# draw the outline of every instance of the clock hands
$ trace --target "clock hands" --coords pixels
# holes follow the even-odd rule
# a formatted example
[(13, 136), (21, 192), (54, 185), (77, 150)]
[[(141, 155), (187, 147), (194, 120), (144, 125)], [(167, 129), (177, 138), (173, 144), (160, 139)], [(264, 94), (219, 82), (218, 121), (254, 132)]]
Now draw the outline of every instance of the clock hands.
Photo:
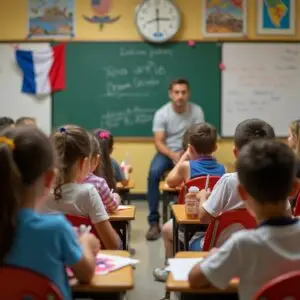
[(157, 32), (161, 31), (159, 29), (159, 8), (156, 8), (156, 32)]

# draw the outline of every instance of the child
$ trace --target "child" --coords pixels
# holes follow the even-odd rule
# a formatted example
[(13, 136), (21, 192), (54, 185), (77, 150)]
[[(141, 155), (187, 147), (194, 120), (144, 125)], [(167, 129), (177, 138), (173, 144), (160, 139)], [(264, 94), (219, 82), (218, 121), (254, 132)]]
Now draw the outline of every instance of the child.
[[(217, 147), (216, 143), (217, 141), (217, 136), (216, 129), (211, 125), (207, 123), (199, 123), (192, 126), (188, 131), (185, 137), (188, 141), (188, 148), (182, 156), (177, 164), (169, 174), (167, 177), (166, 181), (169, 186), (174, 187), (178, 186), (187, 181), (193, 178), (209, 175), (214, 176), (221, 176), (225, 173), (225, 169), (224, 165), (218, 163), (215, 158), (212, 157), (212, 153), (216, 151)], [(173, 257), (173, 223), (170, 219), (163, 227), (162, 231), (167, 258)], [(165, 281), (168, 274), (167, 268), (155, 268), (153, 274), (156, 280)]]
[(296, 120), (291, 123), (288, 130), (288, 144), (290, 148), (294, 150), (297, 156), (297, 177), (300, 178), (300, 120)]
[(82, 184), (82, 182), (88, 175), (90, 168), (91, 145), (88, 133), (83, 129), (77, 126), (72, 125), (68, 125), (60, 128), (52, 137), (53, 142), (57, 150), (59, 158), (59, 172), (54, 191), (47, 199), (43, 210), (47, 212), (61, 212), (65, 214), (78, 215), (88, 217), (95, 228), (102, 243), (106, 249), (119, 249), (121, 243), (119, 238), (109, 222), (109, 218), (98, 193), (94, 186), (88, 183)]
[(14, 127), (15, 123), (16, 122), (12, 121), (14, 120), (8, 117), (0, 117), (0, 132), (5, 129), (9, 127)]
[[(211, 194), (203, 190), (200, 193), (201, 197), (200, 204), (200, 219), (202, 223), (209, 223), (211, 218), (217, 216), (223, 212), (235, 209), (244, 208), (244, 203), (240, 198), (237, 192), (238, 180), (236, 172), (225, 174), (216, 184)], [(235, 157), (237, 157), (242, 148), (252, 140), (265, 139), (275, 139), (275, 134), (273, 128), (267, 123), (258, 119), (248, 119), (239, 123), (235, 131), (234, 138), (234, 150), (233, 150)], [(195, 245), (192, 245), (193, 250), (200, 250), (200, 245), (199, 241), (194, 241)]]
[(47, 137), (38, 129), (31, 127), (7, 128), (0, 137), (0, 162), (1, 166), (0, 173), (1, 196), (0, 207), (1, 218), (0, 227), (0, 253), (1, 265), (6, 264), (29, 269), (45, 276), (57, 286), (65, 299), (72, 299), (71, 292), (65, 270), (65, 266), (69, 266), (79, 280), (87, 283), (92, 279), (95, 268), (95, 253), (99, 251), (99, 241), (92, 235), (86, 233), (79, 237), (79, 244), (72, 227), (62, 215), (43, 215), (36, 211), (37, 206), (48, 193), (54, 178), (54, 151)]
[(299, 187), (295, 174), (295, 156), (288, 146), (276, 141), (261, 140), (252, 142), (241, 150), (237, 162), (237, 169), (239, 182), (238, 189), (240, 197), (252, 214), (256, 216), (260, 224), (257, 229), (249, 230), (242, 230), (232, 235), (221, 248), (212, 253), (199, 264), (193, 267), (189, 275), (189, 281), (192, 288), (201, 288), (210, 284), (224, 290), (232, 277), (238, 277), (240, 281), (238, 289), (239, 299), (244, 300), (253, 299), (256, 292), (267, 282), (276, 277), (292, 271), (298, 271), (300, 267), (300, 246), (299, 242), (300, 234), (300, 221), (286, 216), (286, 200), (290, 193)]
[[(95, 131), (95, 135), (99, 141), (101, 154), (104, 158), (104, 162), (102, 167), (100, 166), (98, 171), (96, 171), (96, 175), (104, 177), (108, 183), (113, 180), (109, 178), (113, 177), (114, 185), (109, 184), (110, 188), (115, 188), (115, 183), (121, 182), (124, 187), (129, 183), (129, 175), (132, 171), (132, 167), (130, 165), (126, 165), (123, 171), (117, 161), (110, 157), (113, 151), (113, 146), (114, 142), (113, 137), (111, 133), (102, 129), (98, 129)], [(112, 170), (112, 176), (111, 171), (108, 165), (110, 162)]]
[(99, 156), (100, 149), (98, 141), (95, 136), (94, 136), (90, 134), (91, 144), (92, 150), (90, 162), (90, 172), (86, 178), (84, 179), (83, 183), (90, 183), (94, 185), (98, 192), (108, 213), (111, 213), (117, 210), (119, 205), (121, 201), (120, 196), (116, 193), (112, 193), (109, 188), (106, 181), (102, 178), (95, 175), (93, 173), (98, 166), (100, 162), (100, 154)]
[(20, 117), (20, 118), (16, 120), (16, 126), (22, 126), (27, 125), (37, 127), (36, 120), (35, 118), (29, 117)]

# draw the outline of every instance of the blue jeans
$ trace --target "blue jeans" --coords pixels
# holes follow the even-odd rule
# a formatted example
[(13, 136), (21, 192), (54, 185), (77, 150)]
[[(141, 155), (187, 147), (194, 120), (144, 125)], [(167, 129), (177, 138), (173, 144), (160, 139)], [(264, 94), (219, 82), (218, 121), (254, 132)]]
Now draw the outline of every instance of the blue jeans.
[(149, 213), (148, 220), (149, 224), (158, 223), (160, 216), (158, 211), (160, 195), (159, 188), (159, 183), (165, 171), (170, 170), (173, 166), (172, 160), (168, 157), (158, 152), (152, 160), (148, 176), (148, 197), (147, 195), (150, 215)]

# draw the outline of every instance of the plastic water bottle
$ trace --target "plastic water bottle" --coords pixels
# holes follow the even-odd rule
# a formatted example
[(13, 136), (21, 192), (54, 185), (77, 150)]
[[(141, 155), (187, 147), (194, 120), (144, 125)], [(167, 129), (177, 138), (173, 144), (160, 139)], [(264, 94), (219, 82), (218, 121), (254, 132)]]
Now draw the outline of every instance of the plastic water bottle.
[(188, 219), (198, 219), (199, 217), (199, 206), (200, 204), (198, 199), (197, 198), (197, 193), (199, 192), (199, 188), (195, 186), (191, 186), (188, 191), (188, 192), (185, 197), (185, 211)]

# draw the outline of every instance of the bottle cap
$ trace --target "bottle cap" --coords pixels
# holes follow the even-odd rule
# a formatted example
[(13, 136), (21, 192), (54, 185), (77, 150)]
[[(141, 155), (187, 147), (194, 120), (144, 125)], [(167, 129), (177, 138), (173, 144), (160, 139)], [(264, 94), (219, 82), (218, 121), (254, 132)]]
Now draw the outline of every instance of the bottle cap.
[(192, 193), (196, 193), (199, 192), (199, 188), (195, 186), (191, 186), (188, 191), (188, 192)]

